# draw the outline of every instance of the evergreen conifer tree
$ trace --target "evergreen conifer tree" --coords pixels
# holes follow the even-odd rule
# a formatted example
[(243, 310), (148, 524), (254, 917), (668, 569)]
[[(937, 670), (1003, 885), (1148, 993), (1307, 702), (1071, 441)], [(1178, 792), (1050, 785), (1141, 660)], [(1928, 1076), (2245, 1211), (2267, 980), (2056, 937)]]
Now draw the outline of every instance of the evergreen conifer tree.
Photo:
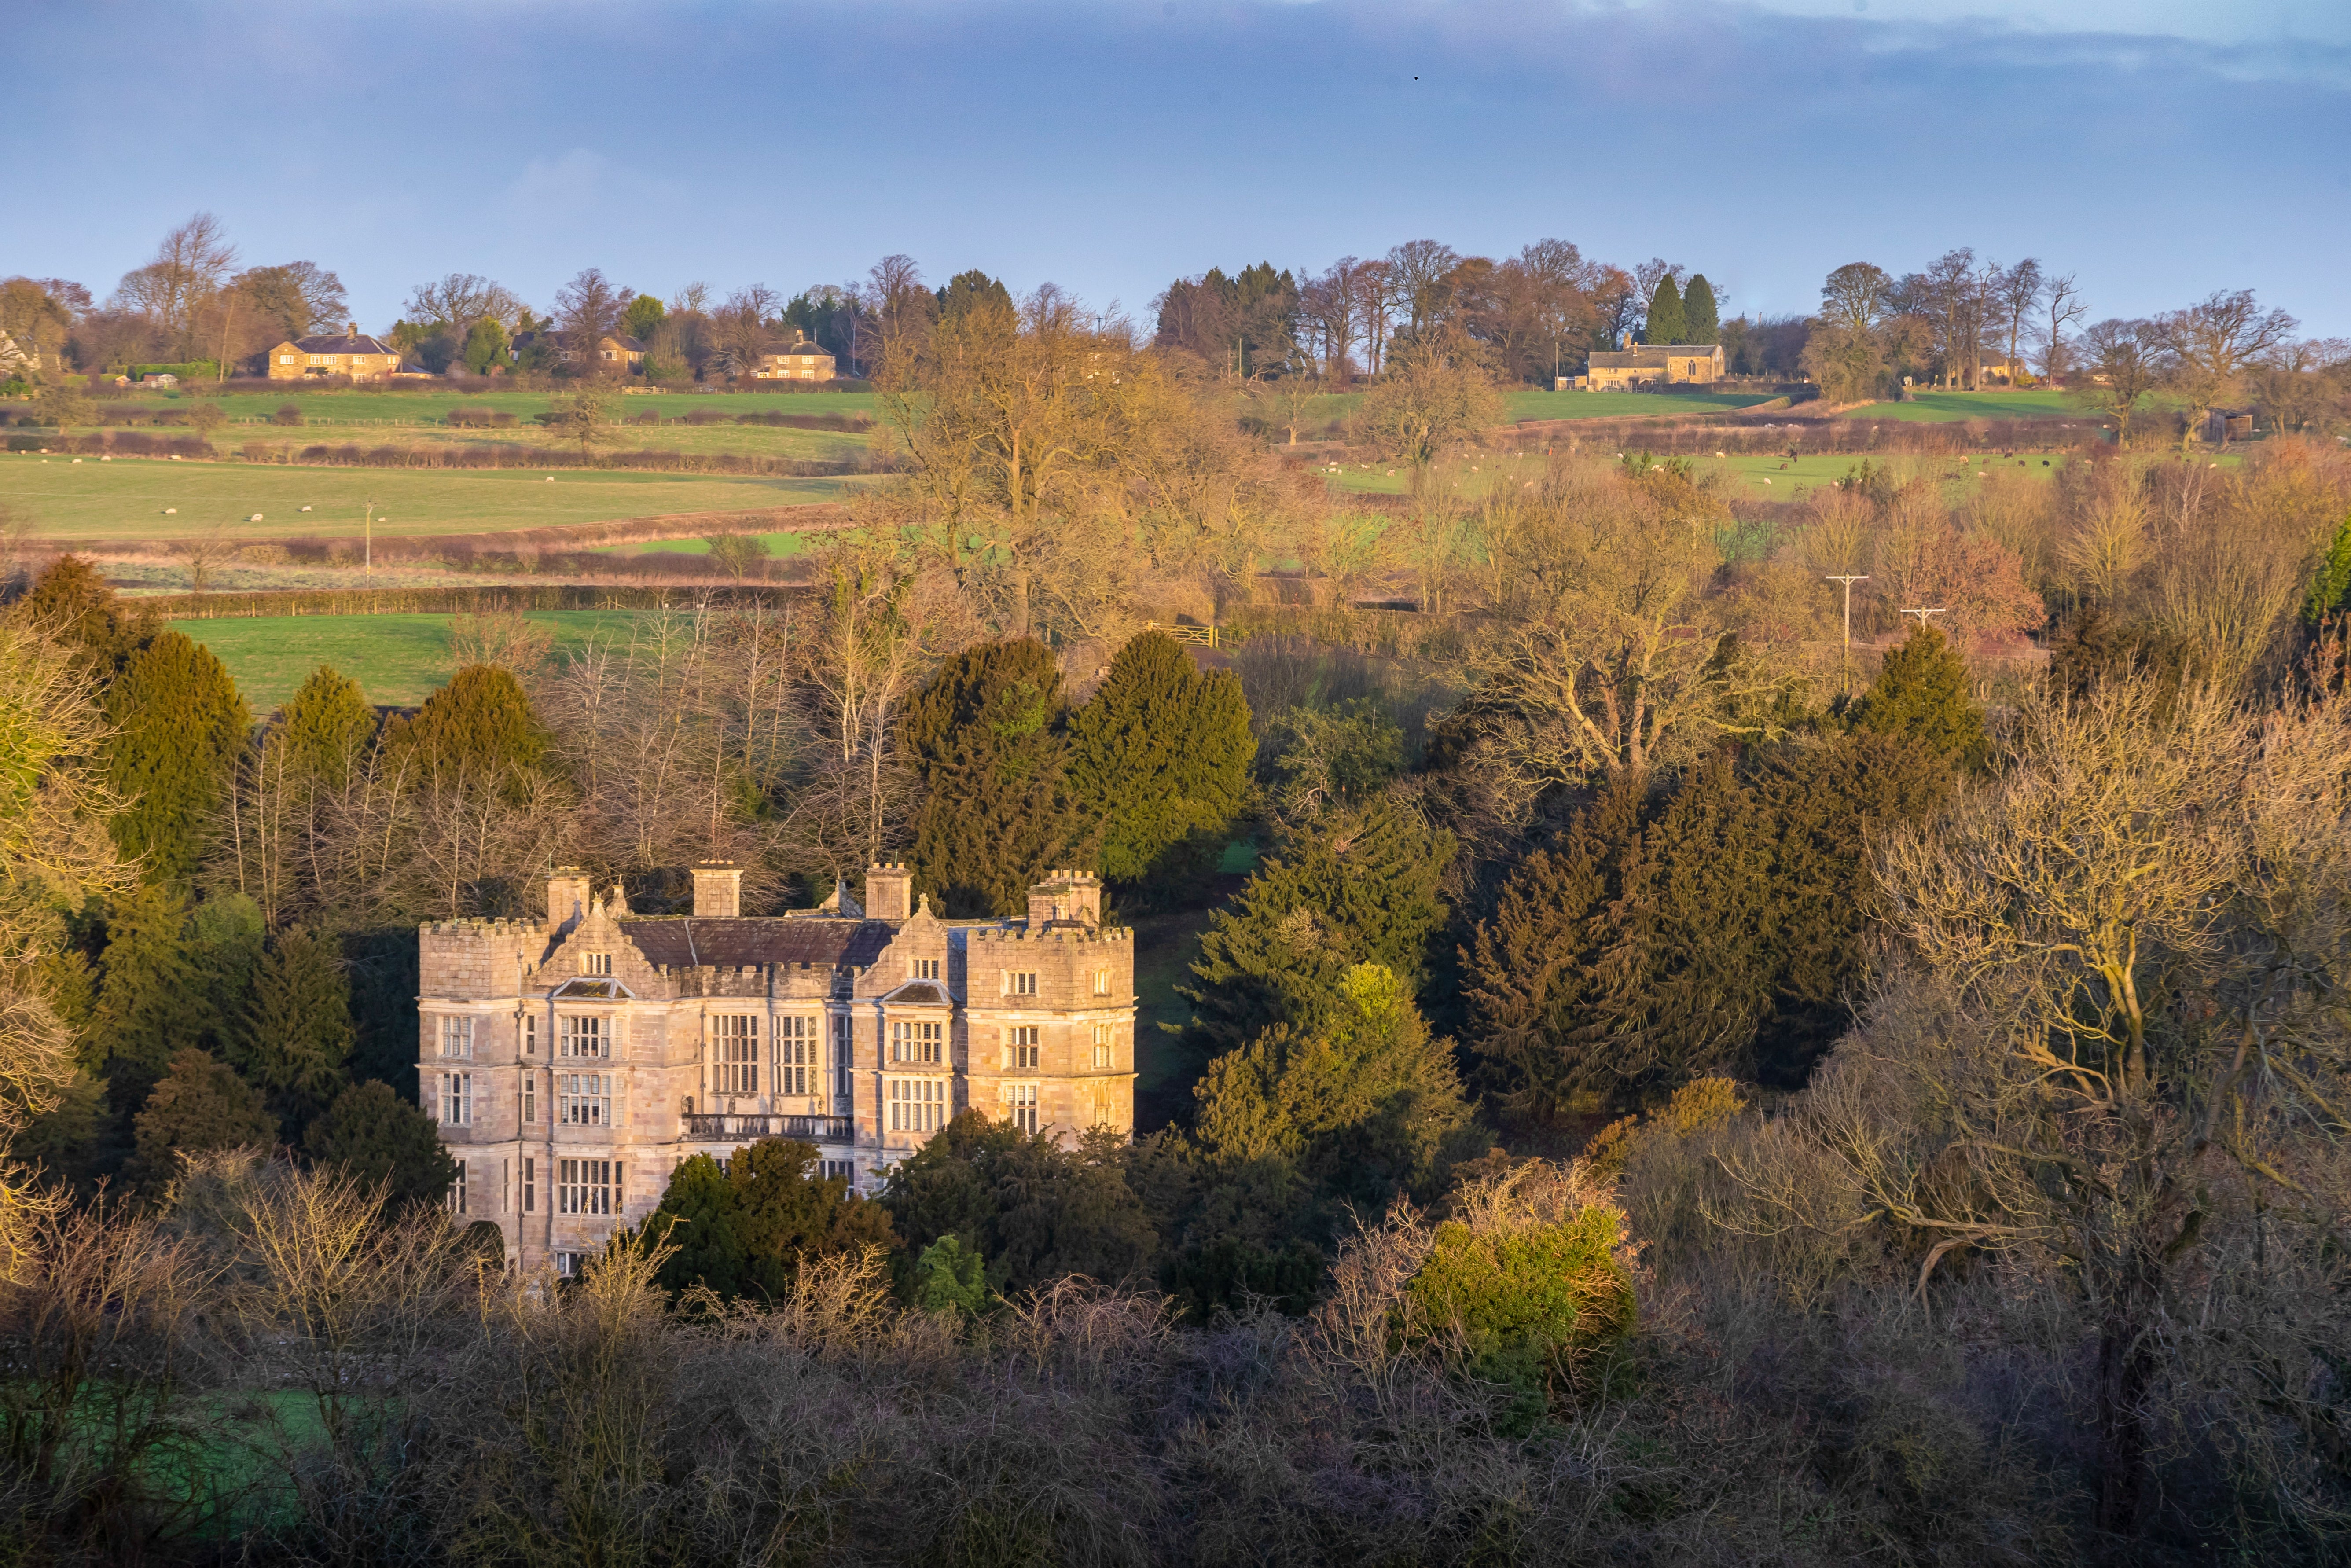
[(1618, 1020), (1649, 986), (1646, 924), (1654, 915), (1654, 872), (1646, 856), (1645, 831), (1653, 813), (1646, 779), (1628, 774), (1614, 777), (1599, 798), (1571, 822), (1553, 847), (1531, 853), (1507, 882), (1492, 919), (1480, 924), (1467, 955), (1465, 990), (1479, 1050), (1492, 1060), (1510, 1098), (1524, 1110), (1546, 1120), (1583, 1093), (1621, 1094), (1624, 1076), (1613, 1045)]
[(1872, 733), (1912, 737), (1960, 768), (1980, 767), (1988, 750), (1983, 712), (1973, 701), (1966, 664), (1938, 627), (1922, 623), (1889, 654), (1859, 706), (1857, 727)]
[(852, 1197), (846, 1176), (820, 1176), (817, 1149), (810, 1144), (768, 1137), (737, 1151), (728, 1163), (726, 1176), (729, 1195), (724, 1216), (743, 1254), (738, 1291), (771, 1301), (783, 1301), (793, 1291), (802, 1260), (862, 1251), (870, 1245), (893, 1249), (898, 1242), (887, 1209)]
[(109, 1081), (114, 1102), (120, 1108), (138, 1104), (177, 1053), (199, 1043), (204, 1030), (204, 1008), (190, 1003), (200, 996), (199, 975), (187, 952), (187, 905), (181, 895), (167, 888), (143, 883), (117, 899), (109, 915), (97, 1002), (86, 1044), (85, 1065)]
[(280, 934), (261, 959), (248, 1002), (241, 1010), (229, 1041), (229, 1059), (247, 1080), (267, 1092), (272, 1109), (292, 1132), (304, 1126), (329, 1104), (348, 1083), (348, 1064), (354, 1040), (349, 988), (334, 946), (298, 927)]
[(1373, 963), (1390, 970), (1416, 995), (1429, 971), (1430, 946), (1447, 915), (1440, 886), (1456, 845), (1451, 834), (1429, 827), (1409, 805), (1384, 795), (1359, 810), (1332, 811), (1288, 837), (1203, 935), (1191, 987), (1177, 989), (1194, 1009), (1188, 1035), (1195, 1049), (1210, 1055), (1238, 1048), (1277, 1022), (1310, 1025), (1320, 1010), (1332, 1006), (1349, 968)]
[(1426, 1193), (1442, 1154), (1469, 1127), (1470, 1114), (1453, 1063), (1451, 1042), (1433, 1036), (1402, 981), (1381, 965), (1358, 965), (1341, 977), (1332, 1004), (1311, 1028), (1279, 1023), (1242, 1048), (1215, 1059), (1196, 1086), (1196, 1140), (1212, 1157), (1284, 1160), (1294, 1164), (1326, 1196), (1378, 1209), (1401, 1192)]
[[(431, 695), (413, 719), (399, 722), (387, 734), (386, 746), (426, 769), (479, 779), (505, 779), (538, 767), (547, 754), (547, 737), (528, 695), (511, 671), (498, 665), (475, 664), (459, 670), (446, 685)], [(347, 697), (331, 697), (321, 706), (348, 708)]]
[(261, 1093), (246, 1085), (230, 1067), (199, 1049), (188, 1048), (175, 1054), (135, 1119), (136, 1154), (125, 1174), (140, 1186), (154, 1189), (170, 1181), (179, 1171), (175, 1155), (250, 1147), (266, 1150), (275, 1145), (278, 1123), (265, 1108)]
[(374, 731), (377, 717), (358, 684), (323, 664), (309, 675), (280, 712), (273, 743), (283, 747), (287, 768), (298, 779), (312, 779), (336, 789), (347, 782)]
[(249, 1000), (263, 959), (266, 932), (262, 914), (254, 900), (242, 893), (228, 893), (201, 901), (191, 908), (184, 927), (184, 951), (193, 977), (193, 988), (183, 1003), (199, 1021), (203, 1047), (225, 1057)]
[(905, 706), (900, 741), (925, 789), (915, 823), (914, 862), (917, 883), (938, 897), (948, 915), (1010, 915), (1025, 912), (1028, 889), (1047, 871), (1090, 861), (1090, 835), (1068, 785), (1061, 678), (1051, 653), (1031, 639), (982, 644), (951, 659)]
[(649, 1240), (675, 1249), (664, 1262), (657, 1277), (664, 1288), (677, 1293), (699, 1285), (730, 1301), (746, 1294), (746, 1251), (733, 1224), (734, 1193), (726, 1175), (711, 1155), (700, 1153), (686, 1159), (673, 1171), (660, 1205), (641, 1228)]
[(114, 730), (106, 746), (108, 784), (125, 803), (109, 827), (120, 852), (140, 860), (142, 877), (152, 882), (183, 886), (191, 880), (208, 840), (229, 774), (247, 744), (253, 720), (230, 675), (215, 655), (178, 632), (165, 629), (130, 658), (106, 695), (106, 714)]
[[(370, 1186), (383, 1185), (390, 1202), (423, 1207), (443, 1201), (455, 1177), (455, 1166), (425, 1113), (381, 1082), (368, 1081), (341, 1091), (325, 1113), (311, 1123), (304, 1137), (305, 1151), (318, 1164), (337, 1166), (353, 1179)], [(554, 1173), (543, 1170), (538, 1180), (551, 1182)]]
[(1201, 674), (1174, 638), (1154, 631), (1130, 640), (1116, 655), (1105, 683), (1071, 721), (1071, 787), (1081, 808), (1101, 823), (1101, 871), (1107, 879), (1132, 884), (1176, 873), (1221, 851), (1222, 837), (1245, 803), (1255, 745), (1238, 678), (1228, 671)]
[(1712, 287), (1703, 274), (1693, 277), (1682, 298), (1683, 343), (1715, 345), (1721, 339), (1718, 303)]
[(160, 630), (152, 618), (128, 609), (93, 563), (78, 555), (62, 555), (45, 568), (10, 612), (74, 649), (108, 681), (125, 661)]
[(2351, 513), (2347, 513), (2338, 525), (2327, 552), (2320, 562), (2304, 599), (2304, 620), (2314, 625), (2341, 613), (2351, 605)]
[(1664, 345), (1685, 341), (1686, 324), (1682, 299), (1673, 276), (1669, 273), (1660, 278), (1649, 301), (1643, 335), (1645, 344)]

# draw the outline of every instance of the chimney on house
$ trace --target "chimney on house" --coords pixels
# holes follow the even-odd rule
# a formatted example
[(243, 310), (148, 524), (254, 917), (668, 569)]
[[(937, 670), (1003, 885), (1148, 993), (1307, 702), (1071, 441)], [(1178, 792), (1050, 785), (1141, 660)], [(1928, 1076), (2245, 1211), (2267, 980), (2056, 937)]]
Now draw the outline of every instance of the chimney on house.
[(734, 918), (741, 915), (740, 899), (741, 869), (728, 862), (692, 867), (694, 916), (707, 918)]
[(578, 867), (559, 867), (550, 872), (548, 882), (548, 923), (558, 935), (569, 931), (585, 916), (591, 899), (590, 879)]
[(347, 336), (355, 339), (360, 335), (357, 322), (348, 322), (347, 327)]
[(912, 910), (912, 874), (902, 862), (872, 864), (866, 874), (863, 904), (866, 918), (902, 922), (910, 917)]

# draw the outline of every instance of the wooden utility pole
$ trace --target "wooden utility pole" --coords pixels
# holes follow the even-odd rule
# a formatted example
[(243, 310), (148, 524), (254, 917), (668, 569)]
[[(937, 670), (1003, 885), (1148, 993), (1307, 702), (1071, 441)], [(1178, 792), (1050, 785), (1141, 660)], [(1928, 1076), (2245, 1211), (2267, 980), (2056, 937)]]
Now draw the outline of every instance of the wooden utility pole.
[(1824, 580), (1837, 581), (1843, 585), (1844, 600), (1843, 678), (1845, 696), (1850, 696), (1851, 589), (1854, 582), (1869, 580), (1867, 574), (1841, 575), (1829, 573)]
[(1934, 615), (1949, 612), (1945, 607), (1932, 607), (1930, 608), (1906, 608), (1899, 611), (1899, 614), (1917, 616), (1922, 627), (1930, 623), (1930, 618)]

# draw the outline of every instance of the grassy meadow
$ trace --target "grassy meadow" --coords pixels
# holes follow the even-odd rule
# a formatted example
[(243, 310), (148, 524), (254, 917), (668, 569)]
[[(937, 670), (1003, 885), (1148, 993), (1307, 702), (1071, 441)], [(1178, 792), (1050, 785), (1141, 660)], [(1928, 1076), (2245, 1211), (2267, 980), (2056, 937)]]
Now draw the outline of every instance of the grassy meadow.
[[(101, 410), (184, 411), (202, 402), (216, 404), (233, 422), (266, 423), (284, 403), (296, 403), (309, 424), (390, 425), (439, 423), (455, 407), (481, 408), (512, 414), (520, 426), (569, 397), (570, 392), (496, 390), (476, 392), (451, 388), (301, 390), (297, 384), (287, 391), (241, 392), (202, 397), (184, 392), (131, 392), (100, 402)], [(755, 413), (870, 416), (875, 411), (876, 396), (871, 392), (809, 392), (616, 393), (611, 402), (617, 417), (656, 410), (666, 422), (697, 408), (728, 416)]]
[[(225, 665), (257, 717), (279, 706), (321, 663), (359, 682), (370, 703), (404, 705), (419, 703), (453, 674), (449, 639), (455, 618), (447, 614), (394, 613), (180, 620), (170, 624), (213, 651)], [(580, 646), (594, 637), (625, 637), (638, 617), (658, 612), (563, 611), (529, 613), (526, 619), (549, 632), (557, 653)]]
[(0, 492), (29, 517), (30, 531), (43, 538), (76, 541), (186, 538), (217, 530), (246, 539), (360, 538), (367, 502), (376, 502), (375, 532), (388, 537), (495, 532), (705, 512), (760, 509), (835, 501), (854, 480), (556, 469), (376, 469), (95, 457), (0, 454)]
[[(600, 548), (593, 552), (603, 555), (630, 556), (654, 553), (707, 555), (710, 547), (706, 537), (684, 537), (626, 542)], [(761, 533), (750, 536), (764, 542), (768, 548), (771, 559), (781, 559), (802, 553), (810, 544), (809, 536), (799, 532), (783, 531)]]

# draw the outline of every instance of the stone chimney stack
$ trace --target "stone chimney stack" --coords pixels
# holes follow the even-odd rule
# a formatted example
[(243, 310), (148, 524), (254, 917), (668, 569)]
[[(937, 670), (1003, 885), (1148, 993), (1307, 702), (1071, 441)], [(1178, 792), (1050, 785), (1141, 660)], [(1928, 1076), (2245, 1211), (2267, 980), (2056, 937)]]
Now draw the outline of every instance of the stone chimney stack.
[(592, 897), (590, 877), (577, 867), (558, 867), (549, 873), (548, 883), (548, 923), (558, 934), (568, 931), (585, 916)]
[(692, 873), (694, 891), (693, 910), (694, 916), (707, 918), (733, 918), (740, 915), (740, 887), (743, 872), (728, 862), (693, 867)]
[(864, 910), (867, 918), (901, 922), (911, 917), (912, 911), (912, 874), (903, 862), (870, 865), (865, 880)]

